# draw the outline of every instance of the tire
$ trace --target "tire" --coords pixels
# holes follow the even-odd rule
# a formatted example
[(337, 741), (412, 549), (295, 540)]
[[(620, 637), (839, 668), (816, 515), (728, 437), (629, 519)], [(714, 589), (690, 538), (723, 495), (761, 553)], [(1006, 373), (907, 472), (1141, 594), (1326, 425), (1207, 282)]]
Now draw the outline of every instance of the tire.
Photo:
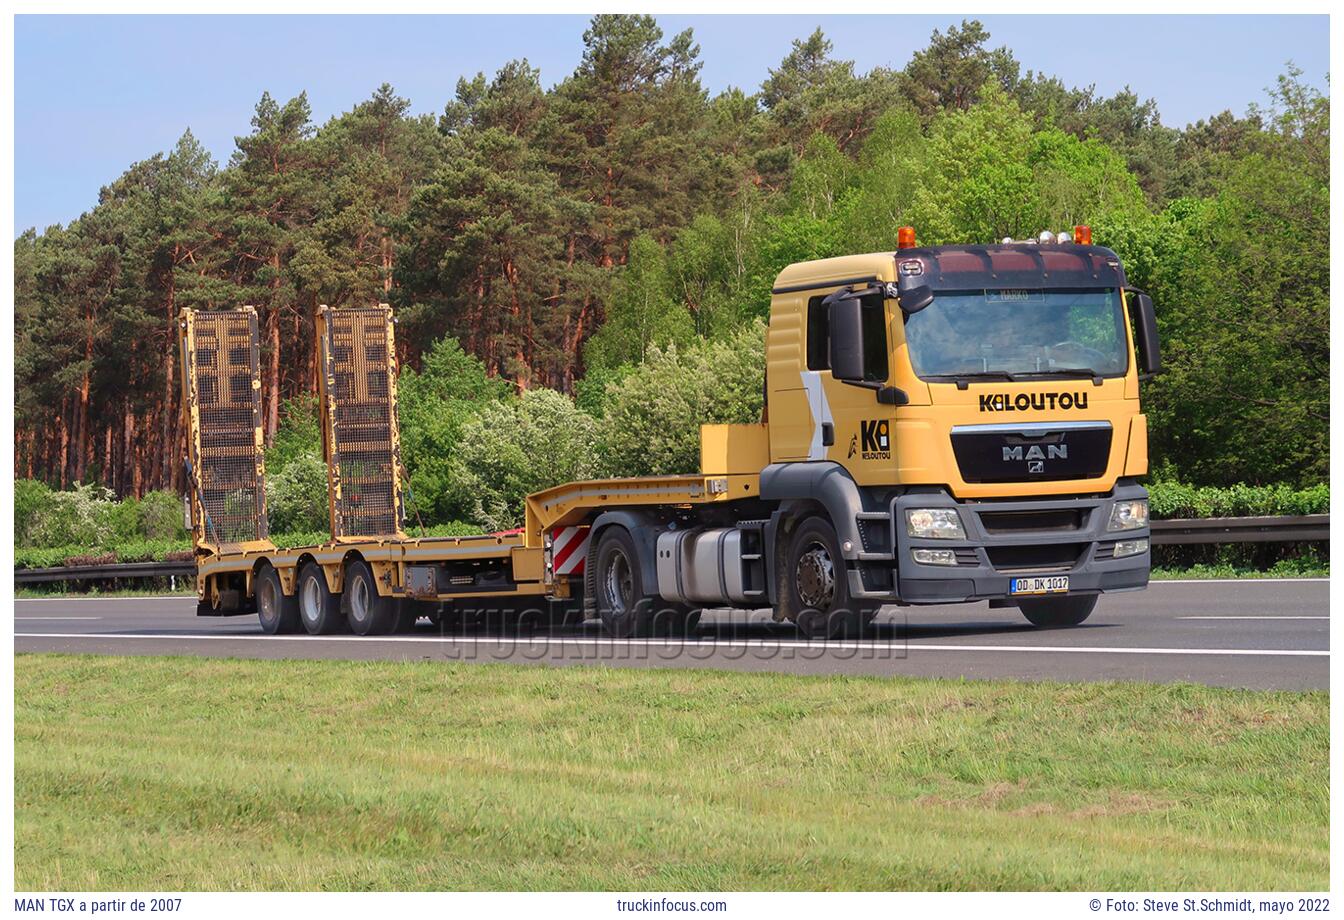
[(285, 596), (279, 575), (270, 564), (264, 564), (257, 575), (254, 590), (259, 621), (264, 633), (271, 635), (296, 633), (303, 629), (299, 614), (298, 594)]
[(650, 637), (655, 634), (656, 599), (648, 593), (643, 583), (637, 550), (630, 533), (621, 526), (611, 526), (602, 531), (594, 559), (596, 568), (594, 579), (597, 611), (608, 633), (615, 638)]
[(834, 529), (828, 521), (819, 517), (812, 517), (805, 520), (795, 531), (791, 540), (785, 570), (791, 607), (795, 612), (795, 623), (805, 637), (831, 639), (859, 637), (877, 613), (877, 606), (862, 604), (851, 597), (846, 568)]
[(394, 597), (380, 595), (371, 569), (366, 562), (357, 559), (351, 561), (346, 568), (342, 602), (351, 631), (358, 635), (386, 635), (395, 632), (402, 621), (399, 600)]
[(312, 635), (328, 635), (343, 630), (345, 623), (341, 608), (341, 595), (330, 592), (322, 567), (310, 561), (300, 571), (296, 593), (299, 606), (300, 619), (305, 630)]
[(1076, 626), (1082, 623), (1091, 615), (1098, 601), (1098, 594), (1047, 598), (1023, 599), (1018, 601), (1018, 606), (1023, 615), (1034, 625), (1041, 628), (1052, 628)]

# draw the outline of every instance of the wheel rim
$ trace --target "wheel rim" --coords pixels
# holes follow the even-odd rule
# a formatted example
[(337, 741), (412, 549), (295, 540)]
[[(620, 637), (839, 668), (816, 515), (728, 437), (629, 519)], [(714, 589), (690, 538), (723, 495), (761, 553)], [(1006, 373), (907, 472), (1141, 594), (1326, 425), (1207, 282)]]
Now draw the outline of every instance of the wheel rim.
[(310, 577), (305, 580), (302, 588), (301, 599), (302, 612), (305, 620), (316, 624), (319, 618), (321, 605), (321, 593), (316, 577)]
[(351, 614), (354, 619), (361, 623), (367, 620), (370, 603), (368, 586), (365, 579), (357, 576), (351, 586)]
[(623, 613), (631, 607), (633, 592), (633, 578), (629, 560), (621, 549), (617, 548), (613, 552), (607, 566), (604, 582), (604, 589), (609, 607), (614, 613)]
[(800, 556), (796, 568), (795, 579), (799, 597), (805, 607), (823, 611), (829, 610), (834, 600), (835, 588), (835, 569), (833, 561), (826, 547), (818, 542), (813, 542), (806, 547)]
[(261, 582), (258, 599), (258, 605), (262, 616), (268, 619), (273, 619), (276, 614), (276, 603), (275, 586), (271, 580), (267, 579)]

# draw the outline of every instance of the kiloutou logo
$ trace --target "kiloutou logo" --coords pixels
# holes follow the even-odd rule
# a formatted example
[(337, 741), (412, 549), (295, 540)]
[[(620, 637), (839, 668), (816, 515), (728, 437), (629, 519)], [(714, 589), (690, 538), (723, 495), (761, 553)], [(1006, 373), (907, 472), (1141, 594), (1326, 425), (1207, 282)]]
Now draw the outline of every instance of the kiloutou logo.
[(1088, 395), (1084, 392), (1066, 392), (1060, 393), (1050, 392), (1046, 393), (992, 394), (982, 394), (979, 398), (979, 407), (981, 412), (1005, 412), (1034, 410), (1038, 411), (1060, 409), (1088, 409)]

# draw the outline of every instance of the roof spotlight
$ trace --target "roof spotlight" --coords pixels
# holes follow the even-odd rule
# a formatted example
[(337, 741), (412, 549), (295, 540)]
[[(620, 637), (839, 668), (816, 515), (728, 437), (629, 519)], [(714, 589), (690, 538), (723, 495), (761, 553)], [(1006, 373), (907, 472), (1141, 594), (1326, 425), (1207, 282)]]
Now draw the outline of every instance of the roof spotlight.
[(1056, 241), (1061, 244), (1070, 243), (1074, 241), (1071, 235), (1068, 231), (1060, 231), (1057, 235)]

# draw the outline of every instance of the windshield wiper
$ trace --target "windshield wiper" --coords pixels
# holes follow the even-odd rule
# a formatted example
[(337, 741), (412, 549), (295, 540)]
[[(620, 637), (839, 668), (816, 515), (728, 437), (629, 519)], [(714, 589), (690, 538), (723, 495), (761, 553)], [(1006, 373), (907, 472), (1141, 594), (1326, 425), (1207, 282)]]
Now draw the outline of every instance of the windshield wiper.
[(1018, 372), (1017, 377), (1021, 378), (1050, 376), (1055, 377), (1068, 377), (1077, 378), (1090, 377), (1097, 386), (1101, 385), (1103, 379), (1101, 374), (1093, 368), (1085, 367), (1075, 367), (1073, 368), (1053, 368), (1034, 371)]
[(1008, 371), (985, 370), (945, 374), (929, 375), (923, 379), (930, 380), (953, 381), (959, 390), (966, 390), (971, 379), (1014, 381), (1016, 376)]
[(1014, 374), (1006, 371), (987, 370), (983, 371), (969, 371), (952, 373), (929, 375), (924, 379), (937, 380), (987, 379), (993, 379), (1011, 381), (1015, 379)]

